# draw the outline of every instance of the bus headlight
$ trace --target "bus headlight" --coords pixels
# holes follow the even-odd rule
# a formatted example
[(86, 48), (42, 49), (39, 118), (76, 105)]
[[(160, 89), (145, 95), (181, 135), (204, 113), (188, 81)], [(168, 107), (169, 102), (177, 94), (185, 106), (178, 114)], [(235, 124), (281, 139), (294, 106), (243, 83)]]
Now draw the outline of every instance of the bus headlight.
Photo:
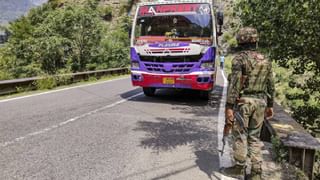
[(131, 67), (135, 69), (139, 69), (140, 67), (139, 62), (132, 62), (131, 65)]
[(200, 45), (209, 46), (213, 45), (211, 44), (213, 43), (209, 40), (201, 40), (200, 43)]
[(214, 64), (211, 62), (206, 62), (201, 64), (201, 69), (209, 69), (214, 67)]

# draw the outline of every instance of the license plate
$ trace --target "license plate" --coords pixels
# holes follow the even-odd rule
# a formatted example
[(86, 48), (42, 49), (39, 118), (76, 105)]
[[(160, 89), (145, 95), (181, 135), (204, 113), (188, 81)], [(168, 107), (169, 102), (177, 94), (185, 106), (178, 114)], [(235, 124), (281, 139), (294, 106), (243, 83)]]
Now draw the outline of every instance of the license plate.
[(163, 84), (175, 84), (175, 79), (173, 78), (163, 78)]

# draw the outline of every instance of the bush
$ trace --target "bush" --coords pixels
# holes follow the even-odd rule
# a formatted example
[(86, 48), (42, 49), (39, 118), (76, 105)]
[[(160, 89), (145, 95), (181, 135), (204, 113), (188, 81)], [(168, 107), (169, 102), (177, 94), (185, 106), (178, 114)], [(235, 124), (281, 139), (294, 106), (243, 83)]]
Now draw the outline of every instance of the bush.
[(288, 158), (288, 151), (283, 145), (278, 137), (272, 137), (271, 141), (272, 143), (272, 147), (274, 158), (276, 162), (285, 162)]
[(58, 86), (71, 84), (72, 82), (72, 76), (70, 75), (62, 75), (60, 76), (56, 76), (55, 78), (57, 85)]
[[(124, 15), (118, 19), (115, 27), (107, 31), (99, 12), (98, 0), (81, 0), (77, 5), (74, 1), (56, 0), (50, 0), (49, 3), (31, 10), (27, 15), (10, 24), (8, 28), (11, 35), (9, 40), (4, 46), (0, 48), (0, 80), (48, 75), (52, 75), (91, 70), (103, 69), (121, 66), (128, 66), (129, 62), (129, 42), (128, 34), (131, 24), (131, 19)], [(110, 6), (100, 9), (108, 16), (112, 10)], [(67, 83), (68, 79), (62, 81), (61, 84)], [(60, 84), (60, 80), (57, 80), (56, 84)], [(126, 4), (133, 3), (131, 1)]]
[(47, 76), (42, 79), (37, 80), (35, 84), (36, 84), (37, 89), (42, 90), (48, 89), (52, 89), (57, 86), (57, 83), (55, 78), (51, 76)]
[(127, 14), (130, 10), (133, 4), (133, 0), (127, 0), (127, 2), (123, 2), (123, 3), (120, 7), (119, 15), (125, 15), (123, 14), (127, 15)]
[(234, 36), (229, 32), (224, 32), (223, 35), (223, 41), (226, 42), (233, 38)]
[(237, 41), (236, 38), (232, 38), (227, 41), (228, 45), (232, 48), (236, 48), (238, 44), (237, 45)]
[[(40, 76), (44, 74), (56, 74), (63, 69), (67, 69), (73, 72), (82, 71), (86, 71), (86, 65), (90, 63), (95, 57), (97, 53), (97, 46), (99, 46), (104, 32), (101, 19), (95, 9), (80, 5), (67, 5), (63, 8), (50, 8), (50, 5), (46, 4), (33, 10), (26, 16), (21, 18), (9, 26), (11, 36), (8, 43), (1, 49), (0, 56), (5, 62), (0, 64), (0, 69), (4, 69), (15, 78), (35, 76)], [(1, 75), (3, 79), (7, 75)]]
[(277, 64), (285, 68), (284, 74), (293, 77), (281, 82), (289, 85), (286, 102), (290, 109), (293, 113), (293, 117), (315, 136), (320, 127), (319, 121), (320, 119), (320, 93), (320, 41), (317, 40), (320, 36), (319, 32), (320, 24), (314, 21), (320, 18), (320, 5), (319, 1), (290, 1), (286, 0), (276, 1), (266, 1), (258, 0), (254, 1), (238, 0), (235, 12), (239, 15), (244, 26), (253, 26), (258, 29), (260, 36), (260, 41), (259, 46), (265, 49), (272, 59), (277, 60)]
[(97, 81), (97, 77), (94, 76), (90, 76), (88, 79), (88, 81)]
[(103, 19), (107, 21), (111, 21), (112, 20), (112, 16), (113, 12), (112, 11), (112, 7), (110, 6), (106, 6), (104, 7), (100, 7), (99, 10), (100, 15)]

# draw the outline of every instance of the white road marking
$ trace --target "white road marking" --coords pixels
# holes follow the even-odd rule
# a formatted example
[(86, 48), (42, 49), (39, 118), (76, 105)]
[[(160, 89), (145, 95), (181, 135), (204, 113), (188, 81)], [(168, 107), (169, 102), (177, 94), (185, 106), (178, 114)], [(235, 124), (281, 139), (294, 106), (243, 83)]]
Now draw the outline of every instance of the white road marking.
[(224, 88), (227, 88), (228, 82), (228, 81), (225, 75), (224, 70), (221, 70), (221, 73), (224, 80)]
[(110, 104), (94, 110), (81, 115), (75, 117), (60, 123), (49, 127), (35, 132), (30, 133), (24, 136), (16, 138), (13, 140), (1, 143), (0, 142), (0, 147), (6, 147), (10, 145), (21, 141), (30, 137), (40, 135), (53, 130), (71, 123), (81, 119), (82, 118), (89, 116), (103, 110), (111, 108), (115, 106), (123, 103), (134, 98), (139, 96), (143, 94), (144, 93), (139, 93), (137, 94), (132, 96), (125, 99), (123, 99), (114, 103)]
[(86, 84), (77, 86), (70, 87), (56, 90), (53, 90), (41, 93), (28, 95), (19, 97), (12, 98), (8, 99), (0, 100), (0, 103), (12, 101), (26, 98), (38, 96), (43, 95), (59, 92), (63, 91), (68, 90), (84, 87), (96, 85), (101, 84), (108, 83), (120, 80), (126, 79), (129, 77), (123, 77), (125, 78), (121, 78), (110, 80), (99, 82), (94, 83), (90, 84)]
[[(224, 115), (226, 99), (228, 82), (223, 70), (220, 70), (220, 72), (222, 76), (224, 81), (223, 88), (222, 98), (221, 99), (219, 111), (218, 126), (218, 149), (221, 150), (222, 150), (223, 144), (222, 142), (224, 125), (225, 123), (225, 115)], [(220, 167), (228, 167), (232, 166), (231, 154), (231, 150), (229, 146), (228, 142), (227, 142), (224, 149), (224, 153), (222, 157), (220, 153), (219, 154)], [(230, 180), (235, 178), (232, 178), (221, 175), (221, 179), (226, 180)]]

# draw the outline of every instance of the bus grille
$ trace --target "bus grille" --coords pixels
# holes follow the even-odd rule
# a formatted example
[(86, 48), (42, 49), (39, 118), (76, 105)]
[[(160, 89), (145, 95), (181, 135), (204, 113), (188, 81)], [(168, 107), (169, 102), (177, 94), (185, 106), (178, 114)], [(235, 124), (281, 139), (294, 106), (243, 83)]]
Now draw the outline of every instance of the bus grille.
[(186, 64), (171, 64), (163, 63), (165, 64), (149, 63), (144, 63), (144, 64), (146, 68), (149, 72), (164, 73), (187, 73), (191, 71), (191, 70), (194, 66), (195, 65), (190, 63)]
[(202, 55), (198, 55), (182, 56), (142, 56), (140, 55), (141, 62), (142, 61), (146, 62), (163, 63), (167, 63), (171, 62), (171, 63), (188, 62), (199, 62), (199, 61), (202, 57)]

